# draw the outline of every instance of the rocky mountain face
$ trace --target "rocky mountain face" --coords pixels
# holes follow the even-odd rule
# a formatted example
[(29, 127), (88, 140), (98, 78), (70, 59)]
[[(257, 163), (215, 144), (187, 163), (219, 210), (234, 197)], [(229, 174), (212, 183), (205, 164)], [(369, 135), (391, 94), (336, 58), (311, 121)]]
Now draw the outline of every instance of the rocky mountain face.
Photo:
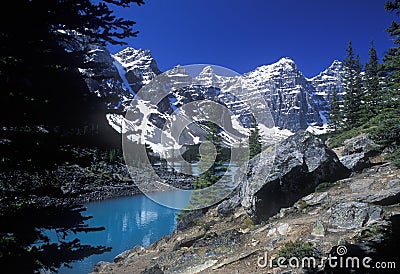
[[(176, 67), (167, 73), (169, 87), (163, 87), (166, 96), (156, 106), (157, 111), (151, 110), (152, 106), (143, 111), (151, 113), (151, 122), (152, 132), (161, 130), (164, 125), (169, 120), (168, 116), (183, 105), (197, 100), (211, 99), (224, 105), (234, 114), (232, 118), (232, 126), (238, 131), (246, 135), (256, 108), (257, 116), (269, 108), (272, 122), (263, 126), (270, 129), (275, 128), (275, 132), (306, 130), (313, 132), (325, 132), (327, 128), (327, 118), (329, 114), (329, 103), (331, 92), (335, 88), (343, 95), (342, 78), (342, 63), (335, 60), (332, 65), (315, 77), (308, 79), (301, 73), (296, 64), (292, 59), (286, 57), (273, 64), (259, 67), (252, 71), (243, 75), (222, 76), (211, 66), (206, 67), (197, 75), (186, 71), (184, 67)], [(120, 101), (113, 106), (126, 110), (134, 95), (144, 86), (161, 73), (149, 50), (127, 48), (114, 55), (109, 54), (105, 48), (96, 48), (91, 51), (90, 59), (94, 62), (102, 63), (103, 71), (95, 76), (89, 72), (84, 71), (89, 88), (100, 95), (106, 94), (116, 94)], [(117, 114), (108, 114), (108, 121), (115, 130), (121, 131), (124, 118), (123, 113)], [(204, 136), (196, 136), (197, 132), (189, 132), (183, 143), (192, 144), (204, 140)], [(227, 143), (233, 143), (239, 141), (228, 137), (228, 133), (223, 137)], [(149, 102), (152, 95), (148, 89)], [(160, 139), (153, 136), (153, 140)]]

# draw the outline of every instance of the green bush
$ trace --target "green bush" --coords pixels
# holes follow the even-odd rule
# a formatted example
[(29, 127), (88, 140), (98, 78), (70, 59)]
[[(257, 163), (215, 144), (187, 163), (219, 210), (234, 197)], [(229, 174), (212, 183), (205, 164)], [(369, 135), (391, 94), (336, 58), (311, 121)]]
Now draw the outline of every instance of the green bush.
[(176, 213), (176, 221), (178, 222), (184, 218), (187, 214), (189, 211), (190, 210), (186, 210), (182, 209), (179, 213)]
[(334, 183), (330, 182), (322, 182), (324, 183), (320, 183), (315, 189), (315, 192), (324, 192), (326, 191), (334, 185)]
[(388, 155), (386, 158), (391, 161), (398, 167), (400, 167), (400, 148), (397, 149)]
[(293, 257), (295, 257), (300, 260), (304, 258), (305, 257), (315, 257), (316, 255), (316, 249), (311, 243), (302, 241), (303, 240), (298, 239), (294, 241), (290, 241), (284, 244), (278, 251), (278, 258), (282, 257), (286, 258), (286, 261)]
[(307, 207), (307, 205), (306, 201), (302, 200), (300, 200), (299, 203), (299, 209), (300, 211)]

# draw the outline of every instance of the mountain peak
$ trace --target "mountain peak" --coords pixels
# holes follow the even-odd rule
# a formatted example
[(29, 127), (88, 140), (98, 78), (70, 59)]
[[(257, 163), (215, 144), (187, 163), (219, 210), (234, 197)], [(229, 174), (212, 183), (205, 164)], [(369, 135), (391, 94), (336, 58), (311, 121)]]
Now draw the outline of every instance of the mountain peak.
[(334, 70), (341, 69), (343, 65), (343, 63), (342, 62), (338, 60), (334, 60), (328, 69), (336, 69)]
[(212, 66), (208, 65), (209, 66), (205, 66), (198, 76), (196, 78), (201, 84), (211, 86), (216, 86), (218, 82), (219, 82), (215, 72)]
[(258, 68), (254, 71), (257, 71), (265, 73), (270, 73), (275, 74), (273, 73), (278, 73), (278, 74), (283, 71), (296, 71), (298, 70), (297, 66), (295, 62), (292, 58), (288, 57), (283, 57), (276, 62), (269, 65), (265, 65)]
[(117, 54), (125, 53), (130, 52), (136, 52), (137, 50), (135, 48), (131, 47), (126, 47), (126, 48), (118, 52)]
[(213, 66), (208, 65), (207, 67), (206, 65), (200, 73), (199, 76), (202, 75), (207, 75), (212, 76), (210, 75), (215, 75), (215, 72), (213, 68), (211, 67)]
[(116, 57), (123, 60), (134, 59), (142, 58), (153, 59), (152, 55), (150, 50), (146, 49), (136, 49), (132, 47), (128, 47), (113, 55)]
[(292, 58), (288, 57), (282, 57), (277, 63), (283, 64), (286, 63), (292, 63), (294, 64), (295, 62)]

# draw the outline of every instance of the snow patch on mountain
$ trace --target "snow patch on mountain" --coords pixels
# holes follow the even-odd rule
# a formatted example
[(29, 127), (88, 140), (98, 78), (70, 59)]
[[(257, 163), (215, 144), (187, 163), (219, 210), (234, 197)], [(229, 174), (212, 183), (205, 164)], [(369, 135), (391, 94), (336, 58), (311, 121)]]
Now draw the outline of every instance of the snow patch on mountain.
[[(228, 76), (218, 74), (212, 66), (205, 66), (197, 76), (193, 77), (180, 65), (161, 75), (168, 85), (159, 87), (164, 98), (156, 105), (151, 104), (153, 93), (148, 89), (141, 90), (161, 73), (149, 50), (127, 48), (107, 59), (108, 64), (116, 80), (105, 82), (97, 88), (100, 95), (102, 88), (115, 89), (118, 94), (125, 111), (136, 108), (138, 120), (128, 120), (121, 114), (108, 114), (107, 119), (110, 125), (117, 131), (125, 134), (129, 132), (129, 137), (132, 141), (149, 143), (154, 151), (161, 152), (169, 148), (178, 149), (184, 144), (197, 144), (205, 140), (207, 129), (201, 122), (204, 117), (201, 109), (190, 112), (182, 111), (182, 107), (189, 103), (201, 100), (213, 100), (225, 106), (230, 116), (226, 131), (221, 132), (225, 145), (236, 145), (247, 142), (247, 138), (253, 115), (261, 121), (260, 130), (265, 143), (283, 139), (301, 129), (320, 134), (329, 131), (328, 122), (330, 99), (333, 89), (337, 89), (339, 97), (343, 96), (343, 66), (341, 62), (336, 60), (326, 69), (316, 76), (308, 79), (301, 72), (293, 59), (285, 57), (272, 64), (261, 66), (245, 74)], [(194, 122), (183, 132), (179, 140), (164, 128), (174, 122), (173, 113), (178, 114)], [(106, 53), (100, 49), (94, 48), (92, 52), (95, 60)], [(136, 105), (129, 106), (133, 97)], [(136, 96), (140, 89), (141, 97)], [(93, 88), (97, 86), (92, 83)]]

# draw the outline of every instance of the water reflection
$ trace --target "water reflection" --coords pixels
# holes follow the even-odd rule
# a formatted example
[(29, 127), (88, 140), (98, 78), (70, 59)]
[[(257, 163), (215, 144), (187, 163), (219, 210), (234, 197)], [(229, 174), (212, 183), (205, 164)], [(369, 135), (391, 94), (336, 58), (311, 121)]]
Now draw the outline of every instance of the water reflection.
[[(127, 197), (90, 203), (85, 205), (87, 210), (83, 215), (89, 215), (94, 217), (87, 222), (90, 226), (105, 226), (107, 230), (90, 233), (78, 233), (77, 237), (80, 239), (83, 244), (103, 245), (112, 247), (112, 251), (102, 254), (92, 256), (82, 261), (71, 264), (73, 269), (62, 268), (59, 273), (72, 273), (77, 274), (90, 273), (93, 269), (93, 265), (100, 261), (112, 261), (115, 256), (128, 249), (130, 249), (137, 245), (147, 246), (165, 235), (170, 234), (176, 225), (175, 216), (178, 211), (160, 205), (143, 195), (139, 195), (131, 197)], [(162, 193), (152, 193), (153, 198), (164, 200), (168, 200), (172, 199), (178, 203), (182, 204), (187, 203), (188, 197), (182, 197), (171, 192), (166, 192)]]

